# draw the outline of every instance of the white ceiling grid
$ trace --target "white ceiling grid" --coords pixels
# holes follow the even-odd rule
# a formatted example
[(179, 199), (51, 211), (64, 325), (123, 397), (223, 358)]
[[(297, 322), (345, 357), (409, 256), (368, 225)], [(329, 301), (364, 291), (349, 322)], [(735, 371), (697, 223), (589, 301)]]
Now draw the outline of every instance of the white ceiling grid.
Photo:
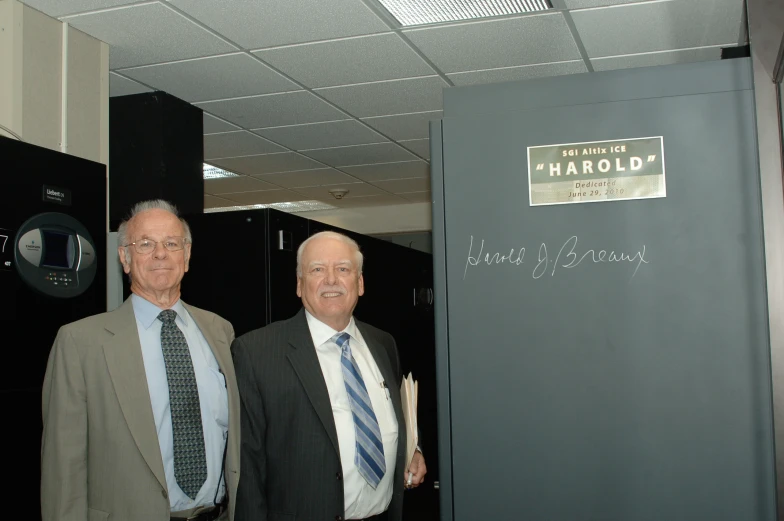
[[(205, 207), (218, 207), (316, 199), (342, 208), (430, 201), (428, 121), (441, 118), (443, 88), (633, 67), (718, 59), (722, 48), (744, 43), (743, 0), (552, 0), (554, 11), (403, 28), (372, 0), (228, 0), (209, 3), (203, 0), (22, 0), (32, 6), (110, 44), (110, 88), (112, 97), (160, 89), (204, 109), (205, 160), (241, 176), (205, 181)], [(344, 199), (334, 200), (327, 190), (340, 187), (350, 190)]]

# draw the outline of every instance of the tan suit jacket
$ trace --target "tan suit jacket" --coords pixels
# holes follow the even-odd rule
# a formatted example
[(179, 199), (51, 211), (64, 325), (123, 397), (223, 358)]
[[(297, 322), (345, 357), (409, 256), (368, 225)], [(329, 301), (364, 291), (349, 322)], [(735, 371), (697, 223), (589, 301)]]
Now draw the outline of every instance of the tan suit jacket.
[[(61, 328), (50, 354), (43, 387), (43, 425), (41, 499), (43, 521), (89, 521), (110, 519), (114, 521), (164, 521), (170, 518), (170, 504), (137, 328), (132, 304), (129, 298), (118, 310), (84, 319)], [(185, 305), (209, 344), (225, 377), (228, 391), (229, 423), (225, 476), (229, 501), (229, 518), (233, 519), (234, 505), (239, 477), (239, 447), (240, 437), (239, 400), (230, 347), (235, 335), (231, 324), (213, 313)]]

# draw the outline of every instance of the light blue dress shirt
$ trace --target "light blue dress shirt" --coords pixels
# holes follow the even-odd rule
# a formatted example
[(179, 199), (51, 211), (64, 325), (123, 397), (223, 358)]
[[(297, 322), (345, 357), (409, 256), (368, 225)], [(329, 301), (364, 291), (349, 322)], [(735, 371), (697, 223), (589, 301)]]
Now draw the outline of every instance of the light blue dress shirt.
[(225, 495), (225, 484), (221, 474), (228, 429), (228, 396), (224, 377), (210, 347), (196, 323), (179, 300), (171, 308), (177, 313), (176, 324), (183, 333), (188, 343), (198, 387), (205, 443), (208, 478), (193, 501), (177, 485), (174, 473), (173, 437), (167, 375), (160, 341), (161, 321), (157, 318), (162, 310), (150, 302), (136, 295), (131, 295), (142, 351), (148, 386), (167, 484), (169, 498), (172, 511), (179, 511), (201, 506), (212, 506), (217, 496), (218, 504)]

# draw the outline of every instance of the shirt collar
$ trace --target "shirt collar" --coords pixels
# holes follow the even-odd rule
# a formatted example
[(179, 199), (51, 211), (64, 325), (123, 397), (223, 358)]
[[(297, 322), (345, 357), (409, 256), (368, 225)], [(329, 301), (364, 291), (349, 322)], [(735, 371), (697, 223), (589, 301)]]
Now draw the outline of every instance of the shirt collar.
[[(163, 309), (157, 306), (151, 302), (133, 293), (131, 298), (135, 316), (137, 320), (145, 329), (149, 329), (154, 323)], [(178, 319), (182, 321), (184, 326), (188, 326), (188, 314), (179, 298), (171, 308), (177, 313)]]
[(358, 340), (355, 321), (352, 315), (348, 325), (343, 330), (338, 331), (320, 321), (306, 310), (305, 311), (307, 322), (312, 337), (314, 341), (315, 346), (319, 346), (327, 342), (336, 334), (343, 332), (348, 333), (353, 340)]

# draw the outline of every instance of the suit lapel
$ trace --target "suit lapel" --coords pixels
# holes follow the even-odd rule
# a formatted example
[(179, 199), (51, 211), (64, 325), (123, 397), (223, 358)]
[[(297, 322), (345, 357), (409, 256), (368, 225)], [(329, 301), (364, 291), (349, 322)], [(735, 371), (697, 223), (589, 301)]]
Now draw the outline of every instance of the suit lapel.
[[(199, 329), (205, 338), (211, 350), (217, 361), (222, 373), (225, 375), (232, 363), (230, 357), (230, 352), (229, 347), (226, 342), (222, 337), (215, 337), (211, 321), (199, 309), (188, 305), (183, 302), (183, 305), (191, 316), (195, 321)], [(217, 349), (218, 344), (226, 347), (224, 349)]]
[(238, 473), (239, 465), (239, 456), (232, 447), (236, 447), (238, 452), (240, 443), (240, 430), (234, 426), (239, 426), (239, 414), (240, 406), (238, 393), (235, 385), (229, 385), (229, 382), (235, 382), (236, 378), (230, 348), (225, 336), (214, 325), (214, 318), (200, 309), (188, 305), (183, 302), (183, 304), (205, 338), (215, 358), (224, 377), (228, 399), (229, 421), (230, 426), (228, 431), (229, 443), (227, 450), (225, 464), (226, 472)]
[(105, 357), (117, 398), (129, 429), (143, 457), (163, 488), (167, 489), (165, 474), (154, 419), (140, 343), (132, 304), (129, 297), (119, 309), (109, 314), (104, 328), (115, 336), (105, 343), (103, 347)]
[(321, 421), (337, 453), (340, 454), (335, 424), (329, 395), (304, 312), (302, 309), (291, 321), (292, 325), (289, 342), (293, 349), (288, 352), (287, 356), (303, 386), (310, 401)]

